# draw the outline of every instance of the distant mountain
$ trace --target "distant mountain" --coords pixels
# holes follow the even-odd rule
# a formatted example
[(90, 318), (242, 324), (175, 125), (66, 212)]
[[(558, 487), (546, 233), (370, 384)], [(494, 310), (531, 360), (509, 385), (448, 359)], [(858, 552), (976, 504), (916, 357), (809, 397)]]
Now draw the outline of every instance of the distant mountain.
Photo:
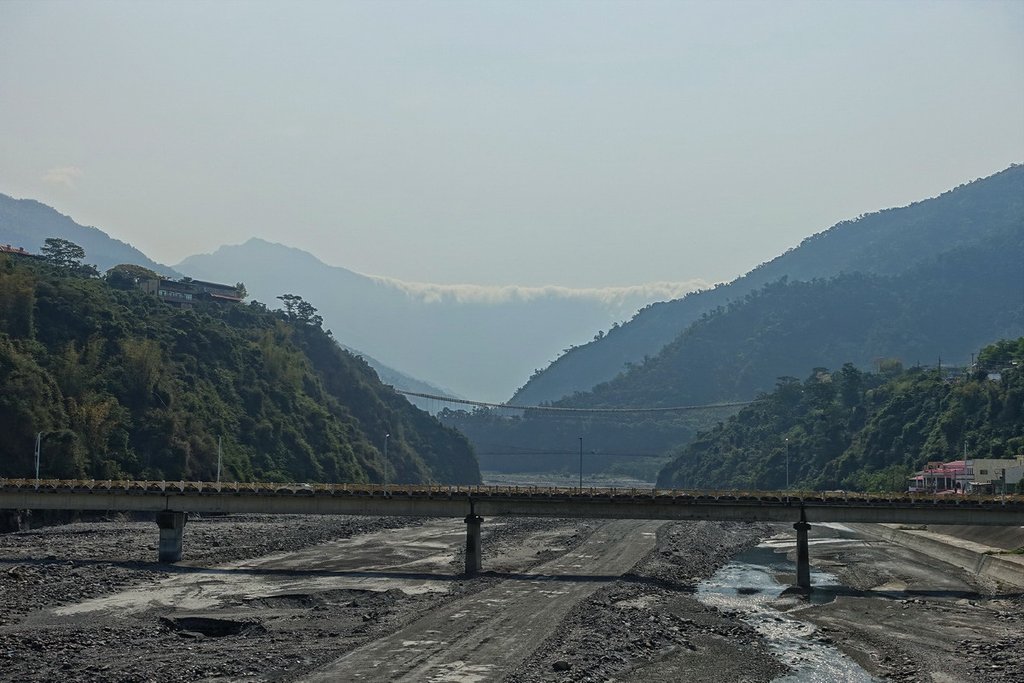
[(535, 404), (554, 401), (577, 392), (584, 392), (624, 371), (628, 364), (636, 364), (658, 353), (705, 313), (739, 300), (767, 284), (788, 276), (791, 283), (855, 272), (882, 275), (898, 275), (956, 248), (985, 243), (1001, 233), (1021, 230), (1024, 225), (1024, 166), (1016, 165), (989, 177), (961, 186), (938, 197), (845, 221), (804, 240), (802, 244), (730, 283), (675, 300), (646, 307), (629, 322), (611, 330), (601, 338), (568, 351), (543, 371), (537, 373), (514, 395), (514, 404)]
[(174, 269), (154, 261), (131, 245), (113, 238), (98, 228), (81, 225), (50, 207), (31, 199), (16, 199), (0, 193), (0, 244), (8, 244), (38, 253), (46, 238), (55, 237), (69, 240), (83, 247), (86, 253), (85, 263), (96, 265), (101, 272), (115, 265), (125, 263), (143, 266), (162, 274), (181, 276)]
[(666, 285), (655, 289), (641, 287), (610, 290), (572, 290), (554, 287), (545, 288), (452, 286), (409, 283), (367, 276), (323, 263), (307, 252), (253, 238), (243, 245), (222, 247), (214, 253), (189, 257), (175, 267), (196, 279), (245, 283), (250, 296), (276, 308), (279, 294), (297, 294), (317, 308), (339, 342), (370, 354), (382, 363), (436, 385), (444, 385), (466, 397), (482, 400), (502, 400), (535, 368), (549, 362), (569, 345), (592, 338), (595, 332), (623, 319), (658, 295), (669, 298), (686, 291), (682, 285)]

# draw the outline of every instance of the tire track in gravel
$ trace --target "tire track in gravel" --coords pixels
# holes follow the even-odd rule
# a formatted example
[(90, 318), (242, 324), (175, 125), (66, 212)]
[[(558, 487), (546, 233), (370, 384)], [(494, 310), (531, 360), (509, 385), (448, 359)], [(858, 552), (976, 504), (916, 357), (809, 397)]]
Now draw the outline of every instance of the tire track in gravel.
[(361, 646), (303, 679), (310, 683), (344, 680), (435, 681), (471, 683), (498, 678), (523, 660), (548, 638), (564, 617), (575, 605), (629, 570), (655, 547), (657, 530), (664, 522), (652, 521), (620, 520), (606, 523), (598, 529), (579, 547), (524, 574), (508, 575), (497, 585), (442, 606), (392, 634)]

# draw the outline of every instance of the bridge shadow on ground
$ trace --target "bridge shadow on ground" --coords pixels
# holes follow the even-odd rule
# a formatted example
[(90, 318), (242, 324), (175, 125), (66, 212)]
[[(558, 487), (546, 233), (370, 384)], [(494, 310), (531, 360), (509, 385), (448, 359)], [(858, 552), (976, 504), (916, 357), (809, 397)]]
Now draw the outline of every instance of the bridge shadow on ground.
[[(694, 594), (697, 586), (662, 578), (642, 576), (630, 572), (620, 575), (601, 575), (578, 573), (564, 574), (488, 571), (482, 571), (473, 576), (460, 573), (439, 573), (392, 570), (352, 569), (306, 569), (263, 567), (210, 567), (166, 564), (138, 561), (112, 561), (91, 559), (22, 558), (0, 558), (0, 565), (69, 566), (117, 567), (135, 571), (156, 578), (178, 575), (233, 576), (258, 576), (292, 578), (319, 578), (388, 579), (411, 581), (459, 582), (477, 579), (512, 581), (563, 583), (587, 583), (610, 584), (618, 582), (652, 587), (679, 594)], [(955, 599), (984, 599), (994, 597), (1009, 599), (1024, 599), (1024, 592), (986, 594), (973, 591), (939, 589), (865, 590), (839, 585), (826, 585), (812, 587), (812, 602), (829, 602), (838, 597), (867, 598), (901, 600), (920, 598)], [(802, 589), (789, 588), (781, 595), (807, 595)]]
[(306, 569), (263, 567), (208, 567), (135, 561), (108, 561), (95, 559), (15, 558), (0, 558), (0, 566), (22, 564), (42, 567), (53, 566), (70, 566), (117, 567), (154, 575), (257, 576), (293, 578), (365, 578), (415, 581), (460, 582), (479, 578), (503, 581), (550, 582), (559, 583), (610, 583), (621, 582), (655, 587), (672, 592), (685, 593), (695, 593), (695, 587), (689, 584), (653, 577), (640, 576), (632, 573), (617, 575), (603, 575), (578, 573), (556, 574), (490, 571), (485, 570), (471, 576), (461, 573), (437, 573), (394, 570), (352, 569)]

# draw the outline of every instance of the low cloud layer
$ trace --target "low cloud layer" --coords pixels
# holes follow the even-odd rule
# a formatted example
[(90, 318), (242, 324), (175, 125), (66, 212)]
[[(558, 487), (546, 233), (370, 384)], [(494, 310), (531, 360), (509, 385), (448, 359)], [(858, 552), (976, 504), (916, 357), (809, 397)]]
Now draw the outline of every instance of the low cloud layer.
[(80, 168), (73, 166), (62, 166), (49, 169), (43, 174), (42, 179), (45, 182), (62, 186), (71, 189), (75, 189), (77, 180), (85, 174)]
[(618, 286), (595, 288), (574, 288), (558, 286), (521, 286), (517, 285), (495, 286), (464, 284), (452, 285), (410, 282), (389, 278), (372, 276), (372, 279), (386, 286), (403, 291), (409, 296), (425, 303), (435, 303), (450, 302), (468, 304), (496, 304), (533, 301), (546, 298), (575, 299), (590, 299), (610, 308), (616, 308), (679, 298), (690, 292), (710, 286), (708, 282), (698, 279), (681, 282), (657, 282), (626, 286)]

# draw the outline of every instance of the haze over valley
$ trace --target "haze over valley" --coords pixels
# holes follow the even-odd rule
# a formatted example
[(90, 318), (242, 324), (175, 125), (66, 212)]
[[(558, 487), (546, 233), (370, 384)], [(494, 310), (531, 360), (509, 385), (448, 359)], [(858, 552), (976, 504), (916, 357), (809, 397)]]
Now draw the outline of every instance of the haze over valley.
[(0, 1), (0, 678), (35, 683), (56, 681), (430, 681), (517, 683), (798, 681), (1012, 683), (1024, 680), (1024, 9), (1020, 0), (600, 0), (152, 2), (148, 0)]

